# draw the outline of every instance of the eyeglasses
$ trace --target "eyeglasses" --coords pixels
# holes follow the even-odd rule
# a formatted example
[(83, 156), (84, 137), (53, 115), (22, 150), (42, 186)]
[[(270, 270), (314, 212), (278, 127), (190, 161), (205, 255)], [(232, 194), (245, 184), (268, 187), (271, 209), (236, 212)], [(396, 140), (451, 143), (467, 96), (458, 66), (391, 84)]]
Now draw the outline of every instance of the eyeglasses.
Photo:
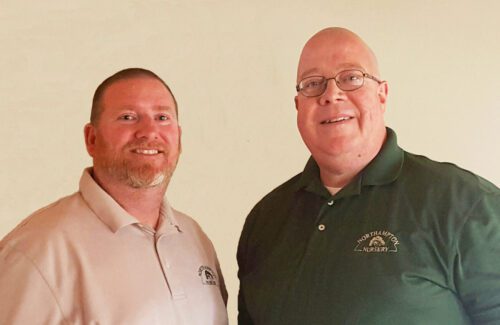
[(336, 85), (343, 91), (352, 91), (361, 88), (364, 84), (364, 79), (368, 78), (373, 80), (380, 84), (382, 81), (373, 76), (360, 70), (352, 69), (350, 70), (345, 70), (340, 72), (335, 76), (331, 78), (327, 78), (323, 76), (312, 76), (302, 79), (296, 86), (296, 91), (307, 97), (314, 97), (322, 95), (326, 91), (328, 82), (330, 80), (335, 80)]

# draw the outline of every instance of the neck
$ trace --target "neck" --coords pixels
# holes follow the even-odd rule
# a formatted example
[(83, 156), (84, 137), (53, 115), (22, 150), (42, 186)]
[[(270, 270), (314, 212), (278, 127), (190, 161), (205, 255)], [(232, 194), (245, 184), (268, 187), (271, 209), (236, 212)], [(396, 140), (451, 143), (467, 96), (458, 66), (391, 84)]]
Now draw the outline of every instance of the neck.
[(142, 224), (147, 225), (154, 229), (158, 228), (157, 227), (160, 213), (160, 209), (167, 186), (166, 182), (157, 186), (145, 188), (134, 188), (122, 182), (111, 179), (105, 175), (94, 169), (93, 176), (94, 180), (125, 210), (134, 217)]
[(344, 155), (341, 157), (335, 157), (331, 158), (326, 161), (322, 160), (317, 162), (320, 169), (320, 177), (323, 184), (328, 187), (332, 188), (336, 188), (339, 190), (351, 182), (368, 164), (376, 155), (376, 154), (372, 156), (356, 155)]
[(340, 189), (347, 185), (376, 157), (385, 141), (386, 136), (385, 132), (380, 138), (380, 140), (367, 144), (358, 150), (353, 150), (337, 155), (331, 155), (319, 157), (314, 157), (320, 169), (320, 177), (323, 184), (327, 187)]

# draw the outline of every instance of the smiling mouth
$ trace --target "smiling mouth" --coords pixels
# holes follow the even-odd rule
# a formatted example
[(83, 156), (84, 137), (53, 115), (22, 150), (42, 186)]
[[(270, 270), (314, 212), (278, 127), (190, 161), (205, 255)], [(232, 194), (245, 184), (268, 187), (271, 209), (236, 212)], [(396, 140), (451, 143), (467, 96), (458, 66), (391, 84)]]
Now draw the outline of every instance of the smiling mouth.
[(320, 123), (321, 124), (332, 124), (341, 122), (346, 121), (352, 119), (352, 117), (340, 117), (338, 118), (325, 120)]
[(135, 149), (131, 151), (133, 152), (133, 153), (145, 155), (155, 155), (161, 153), (163, 153), (163, 151), (155, 149)]

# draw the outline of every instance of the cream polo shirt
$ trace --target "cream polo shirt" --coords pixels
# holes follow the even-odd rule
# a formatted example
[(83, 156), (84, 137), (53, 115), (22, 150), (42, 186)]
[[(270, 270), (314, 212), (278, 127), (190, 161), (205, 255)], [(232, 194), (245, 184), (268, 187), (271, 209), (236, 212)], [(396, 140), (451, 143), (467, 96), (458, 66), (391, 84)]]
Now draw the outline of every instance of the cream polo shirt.
[(214, 249), (210, 241), (196, 222), (189, 217), (171, 208), (166, 200), (162, 203), (158, 231), (140, 224), (113, 200), (92, 178), (87, 168), (81, 178), (79, 192), (64, 198), (36, 212), (26, 219), (0, 242), (0, 324), (184, 324), (191, 325), (228, 324), (226, 308), (227, 294)]

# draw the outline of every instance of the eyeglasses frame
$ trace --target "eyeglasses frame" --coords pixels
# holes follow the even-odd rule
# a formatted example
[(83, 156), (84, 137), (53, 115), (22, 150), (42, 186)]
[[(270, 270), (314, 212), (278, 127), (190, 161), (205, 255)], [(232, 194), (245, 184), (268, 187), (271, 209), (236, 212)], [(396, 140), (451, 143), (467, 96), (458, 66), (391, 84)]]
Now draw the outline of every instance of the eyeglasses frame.
[[(301, 80), (299, 82), (296, 86), (296, 91), (306, 97), (318, 97), (322, 95), (323, 95), (327, 88), (328, 82), (331, 80), (335, 80), (336, 85), (343, 91), (353, 91), (359, 89), (363, 87), (365, 78), (368, 78), (377, 82), (380, 86), (384, 81), (381, 80), (372, 75), (369, 74), (361, 70), (357, 69), (346, 69), (348, 70), (343, 70), (339, 72), (333, 77), (330, 78), (326, 78), (323, 76), (315, 76), (315, 75), (304, 78)], [(336, 78), (341, 74), (347, 71), (356, 71), (361, 73), (363, 77), (363, 82), (359, 87), (352, 89), (347, 90), (343, 89), (339, 86), (339, 83)], [(305, 95), (302, 91), (304, 88), (301, 89), (299, 85), (303, 80), (313, 77), (320, 77), (325, 78), (325, 86), (326, 85), (324, 89), (320, 94), (311, 96)]]

